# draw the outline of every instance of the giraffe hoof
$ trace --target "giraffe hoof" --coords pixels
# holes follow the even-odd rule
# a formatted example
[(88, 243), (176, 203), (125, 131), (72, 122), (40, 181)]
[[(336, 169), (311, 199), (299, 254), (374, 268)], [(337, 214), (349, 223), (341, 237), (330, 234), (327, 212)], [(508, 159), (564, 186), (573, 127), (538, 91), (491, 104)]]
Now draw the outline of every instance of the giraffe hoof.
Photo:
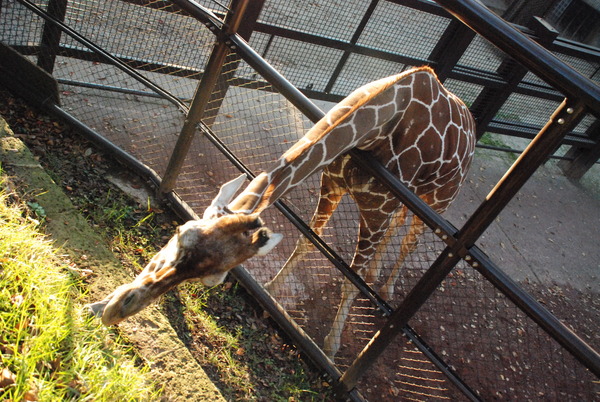
[(326, 356), (330, 358), (333, 362), (339, 349), (339, 344), (335, 338), (329, 335), (327, 336), (326, 336), (324, 340), (324, 344), (322, 350)]

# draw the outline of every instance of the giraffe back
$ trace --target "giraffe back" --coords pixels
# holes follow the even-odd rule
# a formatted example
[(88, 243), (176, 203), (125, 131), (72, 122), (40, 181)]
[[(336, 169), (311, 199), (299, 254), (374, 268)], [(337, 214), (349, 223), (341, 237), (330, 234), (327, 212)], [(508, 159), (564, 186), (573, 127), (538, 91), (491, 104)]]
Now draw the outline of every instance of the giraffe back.
[[(465, 104), (457, 97), (445, 89), (430, 68), (421, 68), (402, 78), (387, 90), (389, 94), (372, 99), (362, 114), (355, 117), (357, 128), (361, 125), (360, 119), (372, 119), (376, 116), (387, 115), (394, 116), (385, 119), (385, 123), (374, 129), (356, 147), (368, 151), (415, 193), (425, 199), (437, 212), (443, 212), (456, 196), (469, 168), (474, 152), (476, 140), (474, 119)], [(328, 167), (326, 173), (337, 179), (338, 184), (351, 192), (355, 199), (362, 192), (373, 198), (373, 194), (385, 194), (387, 190), (377, 183), (346, 155), (342, 155)]]
[[(370, 83), (356, 90), (341, 102), (335, 106), (277, 161), (272, 169), (257, 176), (250, 184), (229, 206), (230, 211), (247, 213), (260, 212), (316, 171), (330, 165), (352, 148), (357, 148), (372, 151), (376, 157), (414, 191), (420, 195), (434, 192), (442, 197), (453, 198), (466, 172), (472, 156), (475, 142), (474, 121), (466, 106), (444, 88), (430, 68), (422, 67)], [(453, 191), (441, 191), (452, 187)]]

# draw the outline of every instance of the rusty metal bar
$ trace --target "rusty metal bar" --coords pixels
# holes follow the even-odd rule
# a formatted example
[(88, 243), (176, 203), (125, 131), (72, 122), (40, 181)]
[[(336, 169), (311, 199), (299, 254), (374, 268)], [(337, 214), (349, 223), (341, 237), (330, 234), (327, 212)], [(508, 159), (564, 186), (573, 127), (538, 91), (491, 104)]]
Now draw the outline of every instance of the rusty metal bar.
[[(219, 39), (214, 47), (202, 78), (198, 84), (196, 91), (177, 141), (172, 153), (162, 182), (160, 188), (160, 193), (168, 193), (173, 190), (196, 132), (196, 127), (202, 118), (206, 108), (211, 98), (212, 92), (220, 76), (220, 73), (226, 58), (230, 51), (229, 45)], [(224, 30), (226, 34), (234, 34), (241, 24), (244, 14), (250, 0), (240, 0), (236, 2), (235, 7), (226, 17)]]
[(538, 167), (542, 165), (560, 144), (563, 137), (578, 124), (588, 110), (582, 102), (565, 100), (558, 108), (545, 126), (532, 141), (503, 177), (496, 185), (462, 228), (457, 236), (458, 241), (462, 242), (464, 248), (470, 248), (499, 214), (506, 205), (532, 175)]
[[(554, 150), (566, 133), (576, 126), (586, 112), (585, 106), (580, 102), (572, 103), (565, 100), (553, 115), (549, 121), (487, 197), (454, 238), (449, 241), (449, 246), (444, 250), (395, 311), (381, 329), (371, 340), (343, 375), (340, 382), (345, 391), (353, 390), (362, 375), (366, 372), (379, 356), (426, 301), (461, 259), (467, 257), (470, 261), (469, 249), (499, 214), (507, 203), (520, 189), (536, 170)], [(595, 359), (587, 355), (587, 350), (583, 353), (567, 341), (564, 345), (582, 363), (594, 373), (597, 368)]]

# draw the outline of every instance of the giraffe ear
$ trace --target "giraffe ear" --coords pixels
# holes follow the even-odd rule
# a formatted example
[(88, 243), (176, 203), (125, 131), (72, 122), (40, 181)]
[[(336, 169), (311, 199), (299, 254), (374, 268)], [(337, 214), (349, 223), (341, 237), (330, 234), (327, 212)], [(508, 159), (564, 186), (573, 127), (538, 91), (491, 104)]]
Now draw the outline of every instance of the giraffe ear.
[(205, 211), (203, 215), (203, 219), (210, 219), (218, 217), (219, 212), (222, 212), (223, 208), (229, 204), (233, 197), (236, 193), (242, 186), (246, 179), (246, 175), (244, 173), (238, 177), (222, 185), (217, 195), (210, 205)]

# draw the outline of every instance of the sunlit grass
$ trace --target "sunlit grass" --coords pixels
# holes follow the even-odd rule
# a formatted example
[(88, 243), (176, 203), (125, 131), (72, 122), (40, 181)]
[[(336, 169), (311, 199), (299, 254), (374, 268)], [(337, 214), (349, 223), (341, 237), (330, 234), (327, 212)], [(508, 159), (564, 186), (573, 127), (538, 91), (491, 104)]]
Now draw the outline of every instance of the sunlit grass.
[(72, 400), (156, 400), (159, 393), (147, 373), (147, 369), (137, 367), (133, 353), (115, 334), (87, 316), (82, 310), (80, 287), (76, 286), (77, 278), (70, 275), (53, 245), (37, 231), (37, 220), (29, 218), (24, 205), (15, 202), (9, 193), (4, 190), (6, 180), (0, 171), (0, 396), (0, 400), (22, 401), (27, 400), (53, 401)]
[[(261, 323), (249, 316), (249, 310), (240, 301), (238, 285), (227, 282), (223, 286), (207, 289), (196, 283), (190, 283), (180, 287), (178, 294), (183, 307), (186, 326), (199, 337), (202, 360), (218, 372), (221, 388), (225, 394), (234, 395), (236, 400), (261, 400), (284, 401), (294, 400), (311, 401), (323, 400), (323, 396), (311, 390), (311, 386), (307, 381), (308, 374), (293, 350), (285, 347), (274, 331), (264, 331)], [(211, 303), (226, 307), (223, 315), (238, 316), (238, 320), (231, 320), (226, 326), (221, 325), (221, 318), (211, 313)], [(274, 354), (263, 354), (264, 345), (275, 348), (279, 345), (286, 349)], [(282, 359), (289, 360), (285, 369), (281, 368)], [(264, 387), (260, 392), (255, 388), (258, 382)], [(235, 325), (231, 321), (239, 321)]]
[(185, 316), (187, 325), (191, 330), (205, 334), (210, 338), (210, 347), (204, 348), (204, 361), (217, 370), (222, 383), (239, 394), (241, 390), (248, 390), (248, 394), (243, 396), (248, 398), (252, 396), (253, 384), (248, 367), (234, 355), (246, 352), (241, 346), (241, 329), (234, 330), (220, 326), (214, 316), (205, 311), (206, 303), (211, 291), (197, 284), (189, 284), (183, 286), (180, 292), (181, 301), (185, 307), (186, 312)]

